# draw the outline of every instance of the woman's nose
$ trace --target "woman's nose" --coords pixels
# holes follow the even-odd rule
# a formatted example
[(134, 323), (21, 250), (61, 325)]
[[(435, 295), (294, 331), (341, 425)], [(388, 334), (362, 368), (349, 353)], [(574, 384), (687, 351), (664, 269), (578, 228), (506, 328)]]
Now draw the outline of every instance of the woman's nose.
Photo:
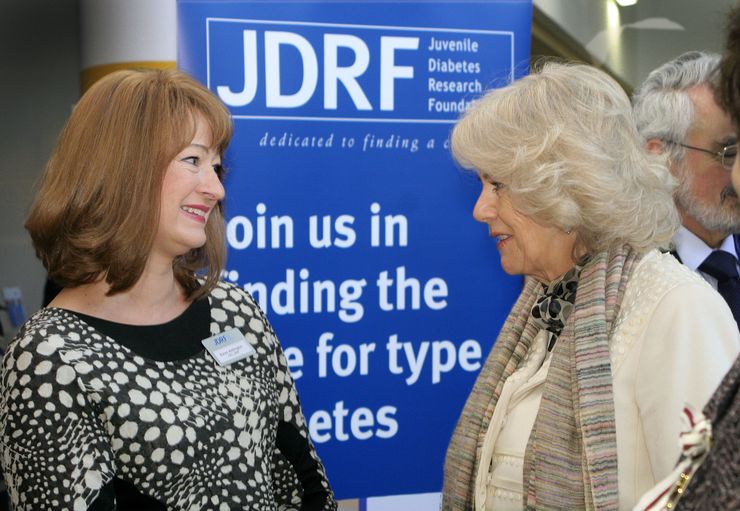
[(222, 183), (214, 169), (211, 169), (204, 173), (201, 187), (204, 194), (211, 196), (217, 201), (219, 201), (223, 199), (225, 195), (225, 190)]
[(482, 189), (473, 209), (473, 216), (475, 220), (485, 223), (496, 216), (496, 209), (493, 198), (489, 196)]

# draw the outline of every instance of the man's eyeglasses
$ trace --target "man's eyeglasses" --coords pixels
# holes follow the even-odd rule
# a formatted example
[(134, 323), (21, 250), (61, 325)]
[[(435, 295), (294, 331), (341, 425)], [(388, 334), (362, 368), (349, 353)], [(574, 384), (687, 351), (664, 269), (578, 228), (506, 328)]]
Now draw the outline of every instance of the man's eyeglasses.
[(720, 162), (723, 167), (728, 170), (731, 170), (734, 164), (737, 154), (737, 143), (735, 143), (725, 146), (719, 151), (715, 151), (672, 141), (665, 141), (668, 143), (680, 146), (688, 149), (702, 152), (711, 155)]

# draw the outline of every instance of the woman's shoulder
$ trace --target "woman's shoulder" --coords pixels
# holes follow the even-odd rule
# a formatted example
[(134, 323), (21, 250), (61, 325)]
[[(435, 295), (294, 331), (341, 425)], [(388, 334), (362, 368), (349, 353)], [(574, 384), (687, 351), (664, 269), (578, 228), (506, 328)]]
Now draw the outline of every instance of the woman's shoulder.
[[(631, 345), (643, 337), (650, 328), (667, 331), (680, 330), (690, 332), (692, 326), (712, 324), (712, 340), (702, 338), (701, 342), (718, 345), (733, 345), (737, 343), (737, 328), (728, 307), (720, 295), (703, 278), (681, 263), (671, 254), (652, 250), (642, 258), (635, 269), (625, 291), (610, 344), (613, 368), (618, 367), (626, 356)], [(651, 343), (657, 346), (661, 343)]]
[(267, 323), (266, 317), (259, 305), (249, 293), (235, 284), (221, 281), (219, 281), (209, 295), (212, 320), (222, 324), (225, 323), (233, 323), (237, 326), (241, 326), (246, 318), (250, 318), (255, 319), (255, 328), (261, 329), (256, 322)]
[(37, 352), (41, 355), (46, 355), (64, 346), (70, 341), (77, 342), (87, 335), (96, 335), (92, 332), (88, 332), (83, 322), (76, 316), (63, 309), (50, 307), (41, 309), (35, 313), (25, 322), (9, 345), (7, 351), (26, 351)]
[(698, 274), (680, 262), (673, 255), (655, 250), (646, 254), (637, 265), (625, 292), (625, 296), (623, 304), (623, 314), (639, 310), (644, 314), (651, 314), (661, 303), (680, 304), (682, 309), (687, 308), (694, 310), (701, 309), (726, 308), (725, 302), (715, 289)]
[(669, 253), (662, 253), (656, 250), (646, 254), (637, 265), (626, 288), (620, 316), (635, 315), (650, 317), (659, 310), (661, 313), (682, 314), (689, 311), (693, 314), (710, 314), (719, 318), (725, 316), (730, 325), (734, 325), (734, 321), (724, 300), (712, 286), (698, 274), (680, 262)]
[(708, 299), (710, 303), (714, 303), (714, 299), (722, 301), (720, 297), (704, 279), (677, 260), (672, 254), (653, 250), (644, 255), (638, 263), (627, 285), (620, 310), (620, 322), (630, 317), (632, 323), (636, 322), (634, 316), (638, 316), (643, 319), (637, 323), (644, 323), (653, 313), (660, 303), (680, 296), (680, 301), (689, 303), (699, 299), (703, 300)]
[(651, 290), (653, 295), (659, 295), (664, 294), (676, 288), (686, 287), (712, 290), (711, 286), (698, 274), (677, 260), (672, 254), (653, 250), (643, 256), (634, 271), (630, 285), (640, 291)]
[(210, 291), (209, 296), (212, 303), (246, 304), (250, 306), (256, 306), (256, 303), (252, 296), (245, 290), (238, 286), (237, 284), (223, 281), (218, 281), (215, 287)]
[[(90, 336), (100, 336), (94, 331), (89, 330), (76, 316), (63, 309), (53, 308), (43, 308), (35, 313), (28, 319), (8, 346), (2, 362), (3, 382), (6, 386), (13, 381), (17, 381), (27, 386), (33, 386), (31, 380), (39, 382), (46, 379), (49, 374), (55, 374), (51, 367), (65, 367), (69, 364), (73, 364), (85, 358), (84, 354), (89, 347)], [(12, 372), (17, 376), (10, 380), (7, 379)], [(25, 381), (18, 375), (27, 375)]]

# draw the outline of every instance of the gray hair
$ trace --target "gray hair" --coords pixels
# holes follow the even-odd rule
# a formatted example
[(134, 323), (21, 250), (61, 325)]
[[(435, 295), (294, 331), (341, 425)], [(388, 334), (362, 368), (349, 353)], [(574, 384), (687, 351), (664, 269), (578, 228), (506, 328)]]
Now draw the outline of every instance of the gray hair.
[(484, 179), (504, 183), (517, 210), (542, 224), (557, 227), (565, 231), (573, 230), (588, 251), (596, 252), (627, 244), (640, 252), (667, 245), (680, 222), (672, 197), (675, 181), (661, 159), (645, 152), (634, 124), (629, 99), (619, 84), (606, 74), (590, 66), (575, 64), (545, 63), (540, 70), (505, 87), (491, 91), (475, 102), (456, 125), (451, 136), (452, 155), (463, 167), (475, 169)]
[[(712, 87), (721, 57), (717, 54), (697, 51), (690, 51), (681, 55), (653, 70), (633, 95), (633, 112), (638, 131), (645, 142), (651, 139), (684, 143), (694, 119), (694, 107), (687, 90), (693, 87), (704, 85)], [(667, 157), (675, 161), (683, 160), (685, 149), (675, 144), (667, 144), (665, 153)]]

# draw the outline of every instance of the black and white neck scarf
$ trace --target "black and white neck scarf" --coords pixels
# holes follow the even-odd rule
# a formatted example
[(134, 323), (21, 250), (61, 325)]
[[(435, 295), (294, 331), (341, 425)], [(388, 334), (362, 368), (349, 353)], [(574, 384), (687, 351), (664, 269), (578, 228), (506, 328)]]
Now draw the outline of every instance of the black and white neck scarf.
[(531, 311), (532, 316), (536, 324), (549, 332), (547, 347), (548, 351), (552, 350), (556, 341), (562, 330), (568, 317), (573, 309), (580, 273), (582, 266), (575, 266), (560, 278), (548, 284), (542, 284), (543, 294), (536, 301)]

